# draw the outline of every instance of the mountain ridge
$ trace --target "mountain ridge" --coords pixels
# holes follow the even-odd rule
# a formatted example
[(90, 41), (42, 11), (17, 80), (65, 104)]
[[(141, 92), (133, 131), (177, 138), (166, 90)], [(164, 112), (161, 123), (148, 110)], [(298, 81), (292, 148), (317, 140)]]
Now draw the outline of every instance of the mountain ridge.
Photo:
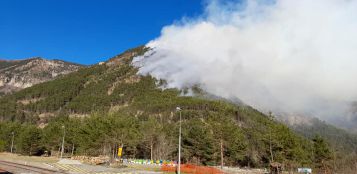
[(31, 57), (31, 58), (15, 60), (0, 60), (0, 94), (8, 94), (34, 85), (40, 83), (54, 79), (58, 76), (67, 74), (76, 71), (84, 65), (68, 62), (56, 59), (52, 60), (48, 60), (41, 57)]

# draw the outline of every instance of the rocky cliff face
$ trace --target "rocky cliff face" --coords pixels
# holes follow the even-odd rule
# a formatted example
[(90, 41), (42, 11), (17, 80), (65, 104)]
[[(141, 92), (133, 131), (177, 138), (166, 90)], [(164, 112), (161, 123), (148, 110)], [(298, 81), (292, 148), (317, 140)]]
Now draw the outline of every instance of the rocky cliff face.
[(0, 60), (0, 96), (4, 94), (11, 93), (34, 85), (40, 83), (48, 81), (53, 79), (61, 75), (67, 74), (78, 70), (82, 65), (66, 62), (59, 60), (48, 60), (38, 57), (32, 58), (21, 60), (8, 61), (6, 60)]

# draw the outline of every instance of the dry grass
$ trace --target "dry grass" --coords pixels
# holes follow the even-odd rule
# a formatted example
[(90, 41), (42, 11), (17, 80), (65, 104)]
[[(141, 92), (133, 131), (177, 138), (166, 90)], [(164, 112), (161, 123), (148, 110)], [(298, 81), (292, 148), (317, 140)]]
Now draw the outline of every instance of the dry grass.
[(43, 167), (43, 163), (53, 163), (58, 162), (58, 158), (52, 157), (48, 157), (30, 156), (24, 156), (16, 154), (6, 153), (0, 153), (0, 160), (13, 161), (11, 162), (23, 163), (27, 164), (32, 165)]

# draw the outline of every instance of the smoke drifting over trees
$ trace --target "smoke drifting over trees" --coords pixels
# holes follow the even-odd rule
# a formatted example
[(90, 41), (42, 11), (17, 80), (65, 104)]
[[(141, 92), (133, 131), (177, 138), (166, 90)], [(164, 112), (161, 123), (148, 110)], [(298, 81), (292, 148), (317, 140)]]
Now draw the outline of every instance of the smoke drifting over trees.
[(357, 0), (285, 0), (267, 1), (250, 0), (242, 2), (234, 2), (222, 3), (218, 1), (207, 1), (205, 9), (205, 13), (196, 18), (185, 18), (178, 22), (163, 28), (160, 36), (146, 45), (153, 49), (145, 55), (134, 59), (134, 64), (140, 67), (139, 74), (149, 74), (159, 79), (163, 79), (168, 82), (167, 87), (187, 88), (197, 84), (207, 92), (227, 98), (237, 97), (247, 104), (265, 110), (272, 110), (278, 112), (309, 113), (327, 119), (340, 117), (347, 108), (347, 103), (357, 100), (357, 67), (357, 32)]

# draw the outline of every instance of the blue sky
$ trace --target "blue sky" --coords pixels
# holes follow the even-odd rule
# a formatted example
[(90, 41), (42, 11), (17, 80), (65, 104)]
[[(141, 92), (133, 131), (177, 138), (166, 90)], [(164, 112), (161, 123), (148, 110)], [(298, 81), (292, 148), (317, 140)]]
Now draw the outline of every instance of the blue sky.
[(0, 59), (18, 59), (39, 56), (51, 59), (59, 59), (84, 64), (92, 64), (97, 62), (106, 60), (111, 57), (118, 54), (127, 49), (141, 45), (159, 36), (162, 27), (171, 24), (175, 21), (180, 20), (183, 16), (192, 17), (200, 15), (203, 10), (203, 3), (199, 0), (86, 0), (0, 0)]

